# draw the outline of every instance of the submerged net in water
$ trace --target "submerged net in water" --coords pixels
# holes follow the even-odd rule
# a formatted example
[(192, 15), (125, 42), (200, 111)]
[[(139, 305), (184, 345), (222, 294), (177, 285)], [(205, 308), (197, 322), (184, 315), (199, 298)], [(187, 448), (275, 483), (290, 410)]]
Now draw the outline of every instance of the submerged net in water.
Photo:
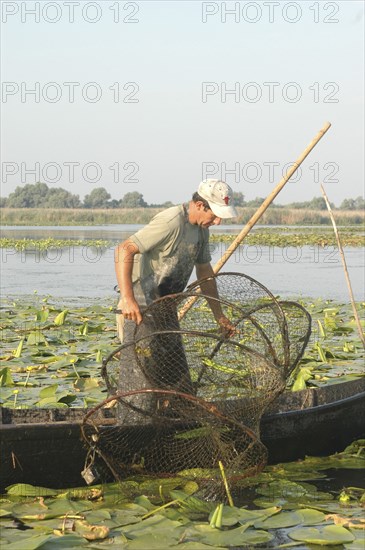
[[(216, 473), (219, 463), (223, 464), (228, 482), (259, 472), (267, 462), (267, 450), (260, 440), (260, 419), (267, 406), (284, 390), (287, 378), (294, 369), (302, 355), (310, 335), (310, 316), (303, 307), (294, 302), (280, 302), (262, 285), (245, 274), (222, 273), (193, 285), (186, 292), (159, 298), (144, 311), (142, 324), (134, 327), (132, 338), (115, 351), (103, 362), (103, 374), (110, 396), (86, 415), (83, 425), (83, 434), (93, 454), (102, 458), (118, 480), (137, 472), (161, 476), (189, 473), (210, 492), (221, 485)], [(215, 319), (223, 314), (230, 322), (230, 332), (222, 330)], [(219, 298), (212, 298), (215, 288)]]

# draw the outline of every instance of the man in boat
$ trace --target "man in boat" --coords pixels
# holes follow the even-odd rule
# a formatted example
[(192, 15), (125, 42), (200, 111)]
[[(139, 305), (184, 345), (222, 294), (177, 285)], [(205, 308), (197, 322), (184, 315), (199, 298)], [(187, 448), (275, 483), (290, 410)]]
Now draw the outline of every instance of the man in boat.
[[(220, 224), (222, 219), (231, 218), (238, 215), (232, 203), (234, 193), (227, 183), (214, 179), (208, 179), (201, 182), (189, 203), (169, 208), (156, 215), (150, 223), (118, 246), (115, 252), (115, 266), (120, 295), (117, 312), (117, 320), (118, 334), (122, 343), (133, 341), (137, 325), (146, 326), (145, 331), (139, 330), (139, 336), (149, 333), (148, 320), (143, 318), (143, 311), (159, 297), (181, 292), (185, 289), (195, 265), (197, 279), (203, 279), (214, 275), (209, 247), (209, 227)], [(120, 389), (126, 391), (151, 387), (151, 379), (147, 380), (133, 357), (132, 345), (121, 351)], [(174, 382), (169, 386), (182, 391), (189, 391), (189, 375), (181, 340), (174, 346), (180, 349), (181, 362), (175, 370)], [(211, 300), (210, 307), (222, 333), (230, 336), (235, 331), (230, 322), (223, 314), (219, 301)], [(218, 297), (215, 281), (211, 280), (202, 285), (203, 293), (214, 298)], [(179, 329), (176, 312), (171, 314), (170, 329)], [(169, 354), (165, 353), (165, 362), (161, 359), (163, 343), (160, 339), (155, 347), (160, 349), (159, 363), (167, 363)]]

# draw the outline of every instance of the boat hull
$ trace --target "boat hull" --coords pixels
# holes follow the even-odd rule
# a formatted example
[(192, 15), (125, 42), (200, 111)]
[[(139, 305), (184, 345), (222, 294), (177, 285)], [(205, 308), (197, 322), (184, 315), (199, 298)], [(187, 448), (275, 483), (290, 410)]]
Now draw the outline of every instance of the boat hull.
[[(289, 461), (303, 458), (308, 455), (322, 456), (343, 450), (346, 446), (356, 439), (365, 437), (365, 379), (358, 379), (353, 381), (319, 388), (313, 388), (297, 392), (287, 392), (279, 397), (267, 410), (261, 421), (261, 439), (268, 449), (270, 463)], [(80, 474), (84, 467), (87, 451), (85, 444), (82, 440), (80, 427), (85, 411), (81, 409), (34, 409), (20, 410), (2, 409), (2, 422), (0, 426), (1, 448), (0, 493), (6, 486), (16, 483), (27, 483), (55, 488), (78, 486), (85, 484)]]

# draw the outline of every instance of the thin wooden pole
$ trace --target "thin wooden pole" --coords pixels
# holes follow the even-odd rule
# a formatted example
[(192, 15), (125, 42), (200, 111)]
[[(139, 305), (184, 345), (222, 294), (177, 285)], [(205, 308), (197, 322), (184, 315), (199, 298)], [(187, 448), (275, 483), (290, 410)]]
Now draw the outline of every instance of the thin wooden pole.
[(345, 256), (335, 220), (328, 198), (323, 186), (321, 184), (321, 191), (325, 201), (332, 223), (337, 242), (338, 247), (340, 254), (345, 276), (346, 281), (349, 293), (353, 311), (359, 334), (362, 343), (365, 350), (365, 339), (356, 307), (351, 283), (347, 267)]
[[(231, 256), (261, 217), (272, 202), (288, 181), (293, 175), (312, 150), (328, 130), (331, 126), (331, 122), (326, 122), (322, 128), (317, 134), (298, 158), (288, 170), (285, 175), (264, 201), (224, 253), (220, 260), (216, 264), (213, 269), (214, 273), (218, 273)], [(193, 297), (187, 301), (179, 313), (179, 319), (181, 319), (197, 299)]]
[(285, 185), (297, 170), (302, 163), (312, 150), (331, 126), (330, 122), (326, 122), (323, 127), (307, 147), (290, 168), (285, 175), (273, 190), (267, 197), (258, 209), (228, 248), (220, 259), (213, 268), (215, 273), (218, 273), (223, 266), (248, 234)]

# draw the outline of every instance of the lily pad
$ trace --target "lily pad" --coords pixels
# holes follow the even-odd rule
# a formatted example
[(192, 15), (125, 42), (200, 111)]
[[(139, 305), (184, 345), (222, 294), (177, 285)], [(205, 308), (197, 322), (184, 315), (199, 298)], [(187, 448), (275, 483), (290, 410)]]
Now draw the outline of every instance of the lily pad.
[(22, 483), (14, 484), (9, 486), (5, 489), (8, 495), (18, 496), (25, 497), (37, 497), (54, 496), (58, 494), (58, 490)]
[(199, 541), (212, 546), (241, 546), (249, 544), (263, 544), (268, 542), (273, 539), (273, 535), (265, 531), (249, 529), (245, 526), (243, 526), (233, 529), (222, 531), (203, 524), (204, 525), (197, 525), (195, 531), (197, 536), (199, 536)]
[(329, 545), (338, 545), (352, 542), (356, 539), (353, 534), (347, 529), (343, 527), (335, 525), (331, 525), (320, 528), (306, 527), (292, 531), (288, 535), (294, 540), (304, 542), (308, 544)]
[(36, 550), (42, 547), (46, 542), (51, 540), (54, 537), (51, 535), (38, 534), (30, 537), (28, 536), (23, 538), (17, 537), (17, 540), (14, 540), (14, 542), (9, 542), (6, 546), (7, 550)]

